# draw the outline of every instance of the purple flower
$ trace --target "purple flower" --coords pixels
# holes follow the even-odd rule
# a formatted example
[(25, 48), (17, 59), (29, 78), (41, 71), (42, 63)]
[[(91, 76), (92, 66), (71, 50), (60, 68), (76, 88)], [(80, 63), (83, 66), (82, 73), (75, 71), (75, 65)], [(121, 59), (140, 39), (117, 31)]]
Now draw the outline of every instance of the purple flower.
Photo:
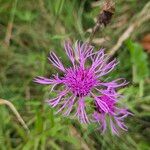
[(111, 130), (113, 134), (119, 134), (118, 129), (118, 127), (126, 131), (127, 131), (127, 127), (124, 123), (124, 118), (125, 118), (129, 115), (133, 115), (127, 109), (123, 108), (119, 108), (117, 107), (117, 103), (120, 97), (123, 97), (117, 93), (116, 92), (114, 89), (115, 88), (108, 88), (102, 92), (104, 94), (100, 96), (97, 96), (93, 95), (95, 100), (95, 112), (93, 114), (93, 121), (101, 124), (101, 129), (103, 134), (104, 133), (106, 129), (107, 124), (106, 121), (106, 117), (108, 117), (108, 121), (110, 122)]
[[(102, 78), (104, 76), (111, 72), (117, 64), (116, 58), (108, 63), (108, 57), (104, 54), (104, 50), (102, 49), (94, 53), (94, 47), (86, 43), (81, 44), (80, 42), (76, 42), (74, 49), (69, 42), (66, 42), (64, 47), (67, 55), (73, 65), (69, 68), (65, 68), (63, 64), (54, 52), (50, 52), (50, 54), (48, 58), (51, 63), (62, 72), (63, 76), (59, 77), (57, 74), (53, 78), (37, 77), (34, 81), (41, 84), (45, 84), (52, 85), (51, 91), (54, 91), (56, 85), (61, 85), (63, 90), (59, 91), (56, 97), (47, 101), (51, 107), (58, 107), (57, 113), (62, 112), (66, 117), (75, 111), (74, 116), (76, 116), (81, 123), (88, 123), (93, 120), (102, 124), (103, 132), (106, 128), (106, 115), (113, 117), (118, 126), (126, 130), (126, 128), (123, 122), (123, 118), (130, 114), (126, 110), (117, 108), (116, 105), (119, 95), (115, 92), (116, 88), (123, 86), (127, 84), (125, 80), (121, 78), (114, 80), (110, 82), (104, 82)], [(111, 124), (112, 131), (116, 133), (113, 121), (111, 120), (110, 124)], [(91, 97), (94, 99), (89, 103), (88, 103), (86, 97)], [(87, 114), (87, 108), (93, 109), (91, 113)]]

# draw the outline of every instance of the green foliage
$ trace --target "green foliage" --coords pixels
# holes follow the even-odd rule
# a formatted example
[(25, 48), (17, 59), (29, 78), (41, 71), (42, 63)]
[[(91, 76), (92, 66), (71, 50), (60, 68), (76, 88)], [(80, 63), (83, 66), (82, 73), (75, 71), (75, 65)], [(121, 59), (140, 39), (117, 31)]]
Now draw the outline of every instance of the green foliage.
[(142, 80), (146, 79), (148, 76), (148, 59), (146, 54), (140, 44), (134, 42), (130, 40), (127, 40), (126, 43), (127, 48), (129, 49), (131, 62), (132, 63), (133, 75), (133, 80), (135, 83), (139, 83)]
[[(57, 72), (48, 62), (47, 57), (50, 49), (54, 50), (62, 59), (64, 65), (69, 66), (69, 61), (65, 55), (62, 44), (66, 39), (70, 39), (74, 42), (77, 40), (86, 40), (90, 34), (86, 31), (94, 25), (94, 19), (101, 10), (101, 4), (94, 0), (36, 0), (1, 0), (0, 3), (0, 97), (11, 101), (24, 119), (29, 128), (30, 133), (26, 132), (12, 113), (7, 107), (0, 105), (0, 150), (44, 150), (48, 149), (61, 150), (72, 150), (89, 149), (93, 150), (97, 149), (108, 150), (148, 150), (150, 146), (149, 141), (150, 137), (149, 130), (150, 113), (148, 107), (150, 103), (150, 87), (148, 74), (150, 73), (148, 56), (139, 45), (134, 41), (128, 40), (121, 48), (118, 52), (118, 58), (120, 62), (117, 69), (111, 74), (111, 78), (124, 77), (131, 83), (126, 88), (118, 92), (124, 93), (125, 97), (121, 102), (129, 108), (135, 115), (126, 120), (129, 131), (121, 133), (120, 137), (113, 136), (109, 130), (105, 135), (101, 135), (94, 124), (88, 126), (80, 125), (77, 120), (73, 120), (54, 114), (54, 110), (47, 106), (44, 100), (54, 95), (49, 93), (50, 86), (41, 86), (33, 83), (33, 78), (39, 75), (50, 76)], [(98, 48), (103, 47), (110, 49), (116, 42), (128, 24), (128, 20), (134, 15), (141, 10), (146, 3), (146, 0), (141, 1), (137, 4), (135, 0), (120, 0), (116, 2), (116, 12), (112, 21), (108, 27), (97, 33), (97, 37), (100, 38), (106, 37), (106, 41), (100, 45), (96, 45)], [(11, 34), (8, 46), (5, 41), (9, 36)], [(142, 28), (142, 33), (146, 33), (148, 28)], [(137, 31), (135, 31), (136, 36), (141, 36)], [(10, 24), (12, 25), (12, 30), (8, 29)], [(149, 27), (147, 24), (144, 25)]]

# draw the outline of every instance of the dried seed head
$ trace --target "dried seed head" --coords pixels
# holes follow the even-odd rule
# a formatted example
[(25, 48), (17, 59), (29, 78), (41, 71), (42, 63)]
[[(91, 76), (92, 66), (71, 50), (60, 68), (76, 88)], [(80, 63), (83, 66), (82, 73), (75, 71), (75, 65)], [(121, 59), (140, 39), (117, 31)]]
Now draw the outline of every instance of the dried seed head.
[(111, 1), (113, 0), (106, 0), (103, 6), (102, 10), (99, 14), (97, 18), (97, 21), (95, 26), (93, 27), (92, 32), (89, 39), (89, 43), (93, 41), (92, 40), (95, 34), (103, 25), (106, 26), (108, 25), (106, 24), (109, 24), (115, 11), (115, 6), (114, 2)]
[(104, 11), (108, 11), (112, 13), (114, 13), (115, 9), (114, 5), (115, 7), (115, 3), (110, 0), (106, 0), (106, 2), (104, 4), (103, 9)]
[(115, 11), (114, 3), (110, 0), (107, 0), (104, 4), (101, 12), (98, 17), (97, 23), (98, 22), (100, 24), (104, 24), (105, 26), (110, 22), (113, 15)]

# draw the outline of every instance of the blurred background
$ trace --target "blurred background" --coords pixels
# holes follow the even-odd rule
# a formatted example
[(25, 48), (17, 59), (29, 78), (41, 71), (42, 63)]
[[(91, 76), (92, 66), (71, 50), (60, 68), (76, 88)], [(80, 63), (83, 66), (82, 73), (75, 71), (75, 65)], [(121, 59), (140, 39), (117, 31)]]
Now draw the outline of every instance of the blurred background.
[(77, 120), (71, 120), (60, 115), (54, 115), (54, 110), (45, 104), (44, 100), (48, 95), (49, 87), (38, 85), (33, 82), (33, 78), (39, 75), (50, 76), (58, 71), (48, 63), (47, 58), (49, 51), (54, 49), (56, 53), (60, 56), (66, 66), (69, 66), (69, 61), (65, 55), (63, 49), (63, 45), (64, 41), (70, 39), (73, 43), (77, 40), (86, 41), (90, 34), (91, 30), (95, 25), (96, 18), (103, 9), (103, 0), (23, 0), (0, 0), (0, 97), (12, 103), (25, 121), (30, 131), (30, 133), (21, 125), (13, 111), (6, 105), (0, 102), (0, 150), (45, 150), (49, 149), (60, 150), (118, 150), (146, 150), (150, 149), (150, 110), (149, 106), (150, 102), (150, 24), (150, 4), (149, 0), (114, 0), (115, 4), (115, 12), (111, 21), (108, 25), (97, 32), (93, 39), (92, 43), (97, 49), (105, 46), (107, 53), (113, 53), (120, 62), (116, 70), (111, 74), (111, 78), (124, 77), (130, 82), (129, 86), (119, 91), (126, 96), (122, 101), (135, 115), (126, 119), (126, 123), (129, 129), (129, 132), (122, 132), (120, 137), (113, 136), (109, 130), (103, 135), (98, 131), (96, 131), (94, 125), (80, 125)]

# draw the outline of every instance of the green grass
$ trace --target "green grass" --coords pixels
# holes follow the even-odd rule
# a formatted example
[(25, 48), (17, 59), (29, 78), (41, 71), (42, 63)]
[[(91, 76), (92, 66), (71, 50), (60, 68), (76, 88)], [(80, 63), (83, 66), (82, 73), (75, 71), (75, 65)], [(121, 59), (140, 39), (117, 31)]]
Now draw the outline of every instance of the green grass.
[[(150, 113), (149, 109), (150, 99), (150, 80), (149, 76), (150, 72), (150, 58), (146, 52), (144, 52), (138, 42), (149, 30), (148, 23), (143, 24), (142, 27), (135, 30), (132, 37), (125, 42), (116, 54), (117, 57), (120, 62), (117, 69), (112, 74), (112, 78), (125, 77), (131, 83), (124, 89), (119, 91), (125, 94), (125, 98), (121, 101), (134, 113), (134, 117), (130, 117), (126, 120), (129, 130), (127, 133), (122, 132), (120, 137), (113, 136), (109, 130), (104, 136), (95, 130), (95, 125), (84, 126), (79, 124), (77, 120), (71, 120), (58, 115), (54, 115), (54, 110), (44, 103), (44, 99), (48, 97), (48, 93), (49, 87), (38, 85), (33, 82), (33, 78), (39, 75), (50, 76), (57, 71), (48, 63), (47, 56), (50, 50), (54, 49), (56, 53), (60, 55), (65, 65), (69, 65), (69, 62), (63, 51), (63, 45), (64, 41), (69, 39), (74, 42), (77, 40), (86, 40), (89, 36), (88, 29), (94, 26), (94, 19), (100, 11), (100, 6), (94, 7), (90, 5), (96, 1), (92, 0), (44, 0), (1, 0), (0, 3), (0, 98), (6, 99), (12, 102), (27, 124), (30, 130), (30, 134), (26, 132), (8, 107), (0, 104), (0, 150), (32, 150), (43, 150), (47, 149), (62, 150), (90, 149), (115, 150), (148, 150), (150, 146), (148, 139), (150, 139)], [(102, 45), (95, 45), (97, 48), (106, 47), (109, 51), (137, 13), (141, 11), (148, 0), (140, 1), (138, 4), (136, 0), (116, 0), (116, 11), (111, 23), (104, 29), (96, 34), (96, 38), (109, 37)], [(8, 32), (8, 25), (13, 24), (12, 32)], [(115, 24), (125, 21), (121, 26), (115, 27)], [(9, 39), (9, 33), (12, 36), (8, 44), (6, 39)]]

